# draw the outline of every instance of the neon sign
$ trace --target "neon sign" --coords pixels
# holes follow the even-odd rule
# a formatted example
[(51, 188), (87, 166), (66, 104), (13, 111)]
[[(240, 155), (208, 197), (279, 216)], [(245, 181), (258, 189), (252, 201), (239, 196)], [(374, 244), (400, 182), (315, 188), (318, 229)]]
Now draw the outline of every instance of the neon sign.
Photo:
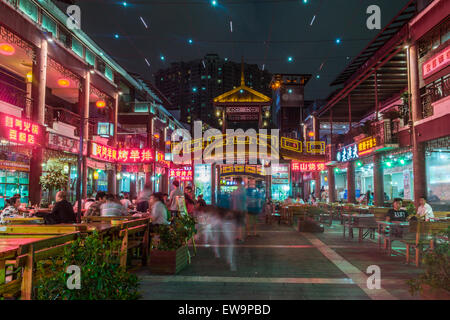
[(39, 144), (42, 136), (42, 132), (41, 126), (30, 121), (19, 118), (9, 115), (2, 115), (2, 122), (0, 128), (0, 136), (1, 136), (9, 141), (27, 145), (32, 145)]
[(337, 152), (336, 157), (337, 161), (341, 162), (345, 162), (357, 159), (374, 151), (374, 148), (378, 145), (376, 137), (368, 137), (356, 143), (346, 146), (342, 148)]
[(293, 172), (305, 172), (318, 171), (322, 171), (326, 169), (325, 165), (324, 163), (308, 162), (292, 162), (291, 168)]
[(182, 169), (170, 169), (169, 173), (169, 177), (172, 178), (172, 177), (178, 179), (182, 181), (189, 181), (193, 179), (192, 169), (189, 169), (186, 168)]
[(117, 149), (112, 147), (100, 144), (96, 142), (92, 142), (90, 156), (97, 159), (110, 162), (127, 163), (149, 163), (154, 161), (154, 154), (152, 149), (131, 149), (121, 148)]
[(153, 150), (151, 149), (118, 149), (118, 159), (117, 157), (118, 162), (125, 163), (147, 163), (152, 162), (154, 161), (154, 157)]
[(443, 50), (439, 53), (435, 55), (424, 63), (422, 67), (423, 71), (423, 77), (424, 79), (435, 73), (440, 70), (441, 70), (450, 64), (450, 47), (447, 47), (447, 48)]

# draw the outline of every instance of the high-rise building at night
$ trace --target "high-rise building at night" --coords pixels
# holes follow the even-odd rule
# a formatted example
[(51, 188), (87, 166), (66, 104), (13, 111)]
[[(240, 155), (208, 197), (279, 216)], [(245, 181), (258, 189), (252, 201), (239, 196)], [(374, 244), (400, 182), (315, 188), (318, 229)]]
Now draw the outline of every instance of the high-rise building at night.
[[(214, 127), (219, 127), (218, 120), (214, 113), (213, 100), (216, 97), (239, 86), (241, 81), (241, 62), (233, 62), (216, 54), (208, 54), (202, 59), (198, 59), (186, 62), (173, 62), (169, 68), (160, 70), (155, 75), (155, 82), (156, 86), (171, 102), (174, 108), (180, 110), (181, 122), (191, 123), (196, 120), (200, 120)], [(271, 74), (266, 70), (261, 70), (257, 64), (244, 64), (245, 84), (251, 88), (267, 95), (271, 95), (270, 83), (271, 79)]]

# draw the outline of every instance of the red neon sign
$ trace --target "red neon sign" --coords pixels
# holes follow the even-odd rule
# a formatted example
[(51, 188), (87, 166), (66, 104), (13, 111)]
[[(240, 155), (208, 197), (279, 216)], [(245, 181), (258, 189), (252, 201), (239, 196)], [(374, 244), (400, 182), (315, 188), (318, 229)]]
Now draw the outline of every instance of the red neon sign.
[(153, 162), (154, 160), (154, 154), (152, 149), (118, 149), (118, 156), (117, 161), (121, 163), (146, 163)]
[(188, 170), (184, 169), (170, 169), (169, 173), (169, 177), (173, 178), (172, 177), (182, 181), (188, 181), (192, 180), (192, 169)]
[(423, 71), (423, 77), (424, 79), (435, 73), (440, 70), (441, 70), (449, 65), (450, 65), (450, 46), (448, 47), (432, 57), (425, 62), (422, 67)]
[(304, 172), (317, 171), (321, 171), (325, 170), (325, 165), (324, 163), (306, 162), (292, 162), (292, 171), (295, 172)]
[(41, 126), (30, 121), (26, 119), (23, 119), (8, 115), (3, 114), (1, 123), (0, 128), (0, 136), (8, 140), (8, 141), (28, 145), (32, 145), (39, 144), (42, 136), (42, 131)]
[(97, 143), (98, 142), (92, 142), (91, 147), (91, 151), (90, 156), (97, 159), (105, 161), (123, 163), (149, 163), (154, 161), (154, 153), (152, 149), (139, 149), (133, 148), (129, 149), (125, 148), (119, 148), (119, 149)]

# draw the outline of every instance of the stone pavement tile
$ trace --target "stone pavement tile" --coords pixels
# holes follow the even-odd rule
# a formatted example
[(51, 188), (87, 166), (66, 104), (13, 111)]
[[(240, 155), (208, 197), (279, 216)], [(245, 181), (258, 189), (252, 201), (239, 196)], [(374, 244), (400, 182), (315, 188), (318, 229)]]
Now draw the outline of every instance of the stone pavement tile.
[(299, 285), (295, 284), (254, 284), (251, 286), (244, 286), (236, 284), (228, 284), (224, 286), (208, 283), (169, 283), (162, 287), (157, 285), (156, 283), (148, 282), (144, 280), (141, 285), (141, 289), (142, 299), (176, 299), (187, 300), (191, 299), (196, 300), (292, 300), (310, 299), (331, 300), (341, 300), (368, 299), (364, 292), (355, 285), (327, 285), (303, 284)]

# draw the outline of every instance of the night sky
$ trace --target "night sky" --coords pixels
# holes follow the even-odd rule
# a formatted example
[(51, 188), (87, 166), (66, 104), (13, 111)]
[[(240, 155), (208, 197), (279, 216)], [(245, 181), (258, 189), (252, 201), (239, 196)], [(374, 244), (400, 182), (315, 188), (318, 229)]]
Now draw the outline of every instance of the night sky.
[[(273, 73), (312, 73), (314, 77), (307, 86), (305, 91), (306, 99), (324, 99), (333, 89), (329, 85), (345, 67), (368, 43), (380, 31), (366, 29), (367, 6), (375, 4), (381, 7), (382, 29), (408, 1), (404, 0), (308, 0), (306, 5), (300, 0), (217, 0), (217, 6), (212, 6), (210, 0), (130, 0), (125, 7), (122, 1), (96, 0), (76, 0), (82, 11), (81, 27), (89, 35), (120, 64), (129, 71), (142, 74), (145, 78), (153, 80), (153, 74), (161, 68), (169, 66), (171, 62), (201, 58), (208, 53), (216, 53), (233, 61), (240, 61), (242, 55), (247, 63), (255, 63)], [(288, 56), (293, 57), (294, 61), (288, 64)], [(336, 38), (341, 38), (341, 44), (336, 44)], [(309, 25), (316, 14), (313, 26)], [(144, 25), (140, 18), (144, 19), (148, 29)], [(146, 64), (145, 57), (149, 61), (150, 67)], [(232, 20), (233, 32), (229, 28)], [(164, 62), (159, 58), (165, 56)], [(265, 44), (269, 40), (273, 42)]]

